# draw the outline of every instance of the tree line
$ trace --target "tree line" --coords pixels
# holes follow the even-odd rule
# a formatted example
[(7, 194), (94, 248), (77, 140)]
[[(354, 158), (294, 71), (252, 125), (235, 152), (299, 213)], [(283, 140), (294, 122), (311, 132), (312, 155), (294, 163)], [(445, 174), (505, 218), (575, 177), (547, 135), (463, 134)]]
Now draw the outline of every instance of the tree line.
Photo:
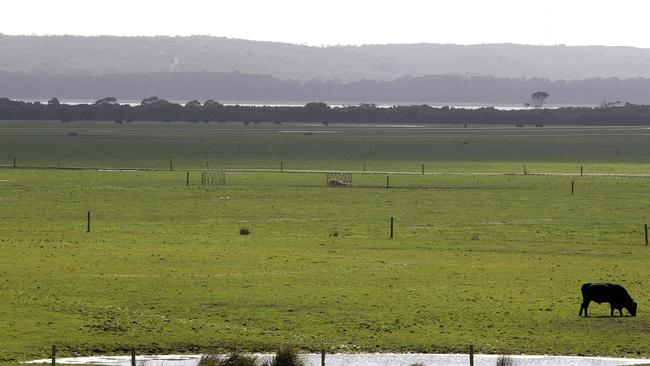
[(127, 123), (133, 121), (184, 121), (196, 123), (225, 122), (264, 123), (301, 122), (313, 122), (327, 124), (331, 122), (354, 123), (417, 123), (452, 124), (501, 124), (570, 125), (650, 125), (650, 105), (623, 104), (619, 105), (605, 104), (599, 107), (571, 107), (554, 109), (542, 108), (515, 110), (501, 110), (490, 107), (473, 109), (446, 107), (434, 107), (427, 105), (396, 106), (383, 108), (367, 103), (351, 106), (333, 107), (321, 102), (311, 102), (301, 106), (257, 106), (225, 105), (213, 100), (202, 102), (194, 100), (182, 105), (153, 96), (145, 99), (138, 105), (119, 104), (114, 97), (102, 98), (91, 104), (63, 104), (56, 97), (46, 103), (18, 101), (0, 97), (0, 120), (55, 120), (63, 122), (78, 121), (113, 121), (117, 123)]
[(556, 105), (598, 105), (604, 102), (620, 101), (641, 104), (650, 104), (650, 78), (618, 79), (552, 80), (541, 78), (500, 78), (488, 76), (434, 75), (414, 77), (407, 76), (392, 80), (364, 80), (348, 81), (315, 79), (310, 81), (284, 80), (268, 75), (233, 72), (226, 73), (186, 72), (137, 74), (69, 75), (41, 73), (13, 73), (0, 71), (0, 95), (16, 99), (44, 99), (56, 96), (62, 99), (75, 99), (98, 98), (108, 94), (123, 100), (137, 100), (147, 95), (155, 95), (168, 100), (214, 99), (224, 101), (253, 102), (274, 102), (281, 101), (303, 103), (314, 100), (332, 103), (359, 103), (364, 102), (387, 103), (450, 103), (510, 104), (521, 105), (528, 101), (528, 97), (534, 90), (544, 90), (552, 96), (547, 102)]

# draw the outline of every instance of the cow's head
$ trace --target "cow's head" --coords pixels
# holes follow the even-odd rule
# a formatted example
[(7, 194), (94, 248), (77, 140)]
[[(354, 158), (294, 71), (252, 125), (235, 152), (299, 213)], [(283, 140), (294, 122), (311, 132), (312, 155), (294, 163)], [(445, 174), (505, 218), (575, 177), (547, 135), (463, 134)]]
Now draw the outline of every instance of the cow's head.
[(632, 301), (628, 308), (626, 309), (630, 312), (631, 316), (636, 316), (637, 308), (637, 303), (633, 301)]

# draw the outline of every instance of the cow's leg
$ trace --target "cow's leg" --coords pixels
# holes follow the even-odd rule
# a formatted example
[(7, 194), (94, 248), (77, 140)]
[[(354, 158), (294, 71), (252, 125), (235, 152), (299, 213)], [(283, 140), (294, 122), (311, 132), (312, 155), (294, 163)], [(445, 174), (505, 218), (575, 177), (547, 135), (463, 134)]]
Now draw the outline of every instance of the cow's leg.
[(580, 311), (579, 316), (581, 316), (584, 309), (584, 316), (586, 317), (588, 316), (587, 311), (589, 305), (589, 301), (583, 301), (581, 305), (581, 307)]
[(622, 308), (620, 306), (618, 309), (620, 317), (621, 316), (623, 316), (622, 312)]
[(611, 305), (610, 303), (610, 316), (614, 316), (614, 309), (615, 311), (614, 305)]

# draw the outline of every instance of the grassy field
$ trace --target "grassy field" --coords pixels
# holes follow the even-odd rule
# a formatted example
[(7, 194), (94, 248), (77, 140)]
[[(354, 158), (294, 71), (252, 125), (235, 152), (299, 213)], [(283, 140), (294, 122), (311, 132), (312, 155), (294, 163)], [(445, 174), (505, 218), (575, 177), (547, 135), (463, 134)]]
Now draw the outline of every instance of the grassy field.
[(579, 172), (579, 164), (584, 164), (586, 172), (650, 173), (650, 129), (646, 127), (570, 127), (516, 128), (512, 126), (420, 126), (373, 125), (365, 126), (332, 124), (328, 127), (310, 124), (265, 124), (245, 126), (241, 123), (210, 124), (143, 122), (116, 125), (111, 122), (78, 122), (0, 121), (0, 164), (11, 165), (15, 156), (18, 166), (105, 167), (127, 167), (168, 169), (170, 160), (176, 169), (223, 168), (279, 168), (282, 160), (286, 169), (319, 169), (362, 170), (365, 163), (367, 171), (420, 171), (422, 163), (428, 172), (484, 172), (521, 173), (524, 163), (530, 172)]
[[(650, 357), (650, 287), (649, 248), (644, 245), (643, 224), (649, 222), (650, 179), (545, 176), (391, 175), (391, 189), (385, 189), (385, 175), (353, 174), (353, 188), (325, 188), (325, 174), (287, 173), (228, 173), (226, 186), (200, 186), (198, 172), (191, 172), (191, 185), (185, 188), (185, 171), (125, 172), (20, 169), (2, 168), (0, 172), (0, 357), (4, 363), (47, 357), (52, 343), (58, 345), (61, 355), (123, 353), (135, 346), (141, 353), (184, 352), (233, 349), (270, 350), (281, 344), (297, 345), (306, 350), (359, 351), (465, 352), (470, 343), (481, 353), (537, 353)], [(523, 160), (548, 171), (566, 171), (579, 161), (604, 172), (649, 173), (648, 137), (642, 130), (605, 135), (607, 129), (568, 130), (570, 137), (541, 130), (489, 130), (427, 130), (395, 129), (393, 138), (387, 128), (329, 127), (346, 133), (332, 134), (279, 133), (266, 126), (154, 124), (148, 135), (145, 127), (131, 140), (131, 125), (94, 124), (86, 132), (80, 124), (10, 122), (0, 129), (0, 152), (9, 158), (15, 153), (25, 165), (48, 165), (59, 155), (73, 166), (130, 167), (165, 167), (172, 156), (178, 168), (200, 168), (207, 158), (214, 167), (270, 167), (280, 159), (291, 167), (307, 169), (332, 168), (351, 169), (366, 161), (371, 170), (418, 170), (422, 161), (443, 171), (505, 171), (520, 168)], [(581, 283), (601, 281), (622, 283), (639, 304), (638, 317), (609, 317), (609, 306), (592, 304), (589, 319), (578, 318)], [(93, 231), (86, 234), (86, 211), (92, 209)], [(395, 239), (389, 240), (389, 217), (395, 217)], [(576, 181), (576, 195), (570, 195), (570, 181)], [(251, 235), (239, 236), (242, 226), (250, 229)], [(78, 137), (65, 134), (74, 124)], [(370, 155), (362, 139), (373, 143)], [(301, 126), (274, 126), (296, 131)], [(93, 129), (100, 138), (85, 137)]]

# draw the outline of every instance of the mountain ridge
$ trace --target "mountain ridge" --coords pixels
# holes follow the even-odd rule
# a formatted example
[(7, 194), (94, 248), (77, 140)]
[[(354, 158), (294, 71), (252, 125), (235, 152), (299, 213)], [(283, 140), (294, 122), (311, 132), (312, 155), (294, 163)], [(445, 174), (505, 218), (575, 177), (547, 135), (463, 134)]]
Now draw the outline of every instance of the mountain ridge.
[(454, 74), (465, 76), (492, 76), (502, 78), (546, 78), (552, 80), (569, 80), (612, 77), (625, 78), (650, 77), (650, 49), (619, 46), (542, 46), (511, 44), (507, 43), (467, 45), (422, 43), (402, 44), (337, 45), (321, 47), (278, 42), (244, 40), (232, 38), (205, 36), (174, 37), (166, 36), (145, 37), (93, 36), (17, 36), (0, 34), (0, 71), (16, 73), (22, 72), (30, 74), (42, 73), (66, 75), (139, 74), (166, 72), (239, 72), (249, 74), (269, 75), (282, 80), (393, 80), (406, 76)]

